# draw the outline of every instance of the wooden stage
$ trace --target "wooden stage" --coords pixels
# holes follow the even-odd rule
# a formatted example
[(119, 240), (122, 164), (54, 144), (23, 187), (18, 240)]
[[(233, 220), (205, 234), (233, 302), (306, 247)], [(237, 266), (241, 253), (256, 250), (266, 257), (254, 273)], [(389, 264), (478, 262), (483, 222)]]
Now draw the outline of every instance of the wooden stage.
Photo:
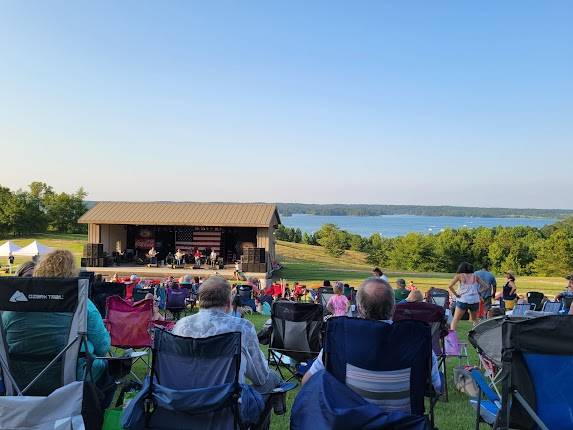
[[(193, 269), (191, 265), (184, 268), (178, 268), (172, 269), (171, 266), (149, 267), (142, 265), (119, 265), (121, 266), (101, 267), (87, 267), (84, 269), (102, 275), (108, 279), (115, 274), (119, 276), (128, 276), (132, 274), (136, 274), (141, 278), (164, 278), (171, 276), (178, 278), (184, 275), (198, 276), (204, 278), (217, 274), (222, 276), (229, 280), (233, 279), (235, 265), (227, 265), (222, 269), (210, 269), (208, 265), (204, 265), (202, 269)], [(247, 277), (253, 277), (263, 279), (267, 277), (267, 273), (249, 272), (243, 274)]]

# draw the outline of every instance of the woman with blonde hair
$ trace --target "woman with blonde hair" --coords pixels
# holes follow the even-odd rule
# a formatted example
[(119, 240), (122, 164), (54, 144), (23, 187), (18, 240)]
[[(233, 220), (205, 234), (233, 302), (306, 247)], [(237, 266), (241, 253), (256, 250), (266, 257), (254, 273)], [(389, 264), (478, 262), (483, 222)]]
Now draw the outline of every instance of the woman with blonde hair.
[[(38, 358), (30, 361), (18, 360), (15, 364), (16, 369), (14, 373), (18, 375), (19, 382), (27, 385), (67, 343), (68, 330), (71, 324), (72, 314), (60, 312), (35, 312), (31, 313), (17, 312), (3, 312), (2, 320), (6, 333), (6, 339), (10, 354), (19, 354), (34, 355)], [(58, 278), (72, 278), (78, 275), (74, 258), (70, 251), (64, 250), (56, 250), (41, 258), (34, 270), (33, 277)], [(99, 312), (93, 303), (88, 298), (87, 307), (87, 342), (89, 352), (96, 356), (106, 356), (110, 349), (110, 338)], [(108, 375), (106, 362), (102, 360), (94, 360), (92, 368), (92, 376), (97, 385), (104, 393), (103, 408), (109, 407), (115, 391), (115, 385), (112, 378)], [(55, 389), (59, 379), (60, 369), (55, 365), (43, 375), (27, 394), (32, 395), (46, 395)], [(77, 380), (83, 380), (85, 371), (85, 360), (80, 359), (77, 372)]]

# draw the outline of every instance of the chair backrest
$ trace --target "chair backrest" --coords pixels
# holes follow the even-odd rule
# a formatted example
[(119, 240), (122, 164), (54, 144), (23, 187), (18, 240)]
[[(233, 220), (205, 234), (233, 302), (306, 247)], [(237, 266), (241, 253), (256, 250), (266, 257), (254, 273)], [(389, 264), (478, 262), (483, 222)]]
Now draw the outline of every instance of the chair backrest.
[(535, 305), (535, 309), (532, 310), (541, 311), (543, 306), (543, 301), (545, 297), (543, 293), (534, 291), (529, 291), (531, 292), (527, 292), (527, 302)]
[(442, 349), (441, 340), (449, 334), (447, 320), (445, 314), (445, 308), (439, 305), (423, 302), (412, 302), (408, 303), (400, 303), (396, 305), (393, 317), (394, 321), (407, 320), (415, 320), (424, 322), (430, 325), (432, 338), (432, 347), (435, 354), (438, 355), (442, 354)]
[[(573, 316), (565, 315), (548, 315), (530, 319), (506, 319), (502, 326), (503, 349), (502, 354), (503, 367), (502, 406), (499, 416), (501, 428), (534, 428), (533, 421), (514, 394), (516, 390), (549, 429), (569, 429), (573, 427), (573, 371)], [(509, 422), (505, 422), (507, 415), (509, 407)]]
[(445, 309), (449, 309), (450, 305), (450, 296), (447, 290), (431, 287), (426, 294), (426, 302), (434, 304), (442, 307)]
[(26, 278), (0, 277), (0, 363), (6, 394), (10, 396), (21, 394), (44, 396), (49, 394), (54, 390), (76, 381), (78, 358), (81, 344), (86, 341), (87, 325), (87, 303), (89, 284), (89, 279), (75, 278), (66, 279), (52, 278)]
[(180, 310), (185, 309), (187, 296), (188, 296), (188, 290), (185, 288), (180, 288), (176, 289), (170, 288), (167, 292), (167, 296), (166, 309), (171, 310)]
[(248, 285), (238, 285), (237, 288), (237, 294), (243, 299), (251, 299), (253, 290), (252, 286)]
[(535, 304), (531, 303), (517, 303), (514, 307), (512, 314), (512, 316), (525, 316), (526, 312), (530, 310), (534, 310), (535, 308)]
[(335, 295), (332, 287), (320, 287), (318, 290), (318, 294), (319, 302), (323, 307), (324, 308), (324, 312), (326, 312), (326, 307), (331, 297)]
[(562, 304), (560, 301), (546, 301), (543, 305), (542, 311), (547, 313), (551, 313), (556, 314), (561, 310)]
[(431, 335), (429, 326), (424, 322), (412, 320), (403, 320), (390, 324), (385, 322), (343, 317), (330, 318), (327, 324), (324, 351), (325, 368), (334, 376), (368, 401), (380, 405), (386, 412), (399, 411), (419, 415), (424, 415), (424, 394), (430, 381), (431, 357)]
[(151, 331), (153, 315), (153, 299), (146, 299), (135, 302), (131, 302), (118, 296), (111, 296), (107, 299), (105, 324), (110, 334), (112, 346), (123, 348), (143, 348), (151, 346)]
[[(231, 332), (205, 338), (180, 337), (161, 329), (155, 329), (154, 334), (151, 379), (157, 385), (151, 384), (152, 391), (160, 388), (182, 393), (194, 404), (187, 404), (184, 413), (159, 406), (151, 416), (150, 428), (154, 422), (168, 422), (171, 428), (232, 428), (238, 417), (234, 412), (237, 408), (238, 396), (232, 397), (240, 392), (239, 377), (241, 354), (241, 332)], [(216, 405), (212, 403), (214, 398), (219, 398)], [(227, 395), (227, 399), (221, 398)]]
[(132, 297), (133, 302), (144, 300), (146, 295), (149, 293), (153, 295), (155, 294), (155, 288), (151, 287), (152, 288), (136, 288), (133, 290)]
[(301, 362), (316, 357), (320, 351), (321, 347), (321, 332), (323, 324), (323, 308), (320, 304), (311, 303), (284, 301), (279, 300), (273, 303), (271, 312), (272, 326), (272, 331), (270, 344), (270, 348), (275, 349), (284, 355), (291, 357), (297, 361)]
[(105, 318), (106, 306), (107, 297), (115, 295), (125, 298), (126, 293), (126, 289), (125, 284), (121, 283), (109, 282), (93, 282), (90, 286), (90, 290), (89, 297), (92, 301), (100, 313), (103, 319)]

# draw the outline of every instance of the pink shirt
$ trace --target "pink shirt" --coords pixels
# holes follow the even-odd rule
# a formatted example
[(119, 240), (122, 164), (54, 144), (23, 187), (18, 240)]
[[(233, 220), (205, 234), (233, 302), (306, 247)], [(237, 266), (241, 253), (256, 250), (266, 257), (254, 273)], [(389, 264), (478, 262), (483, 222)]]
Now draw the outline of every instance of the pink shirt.
[(349, 302), (346, 296), (342, 295), (335, 295), (331, 297), (326, 307), (332, 307), (334, 316), (346, 316), (347, 312), (347, 306)]

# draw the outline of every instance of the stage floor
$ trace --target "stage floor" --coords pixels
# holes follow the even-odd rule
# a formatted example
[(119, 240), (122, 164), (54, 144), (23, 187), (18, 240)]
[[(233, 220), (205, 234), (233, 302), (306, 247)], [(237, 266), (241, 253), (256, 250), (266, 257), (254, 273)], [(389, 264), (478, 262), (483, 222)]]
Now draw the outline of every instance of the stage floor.
[[(162, 278), (170, 276), (177, 278), (185, 275), (198, 276), (204, 278), (217, 274), (222, 276), (232, 281), (235, 269), (234, 265), (226, 265), (224, 269), (210, 269), (208, 265), (200, 269), (194, 269), (190, 265), (185, 268), (178, 268), (172, 269), (171, 266), (151, 267), (140, 265), (129, 266), (127, 265), (120, 266), (106, 267), (86, 267), (85, 269), (91, 272), (98, 273), (108, 278), (115, 274), (119, 276), (127, 276), (134, 274), (144, 278)], [(253, 276), (257, 278), (266, 278), (268, 273), (249, 272), (244, 275), (248, 277)]]

